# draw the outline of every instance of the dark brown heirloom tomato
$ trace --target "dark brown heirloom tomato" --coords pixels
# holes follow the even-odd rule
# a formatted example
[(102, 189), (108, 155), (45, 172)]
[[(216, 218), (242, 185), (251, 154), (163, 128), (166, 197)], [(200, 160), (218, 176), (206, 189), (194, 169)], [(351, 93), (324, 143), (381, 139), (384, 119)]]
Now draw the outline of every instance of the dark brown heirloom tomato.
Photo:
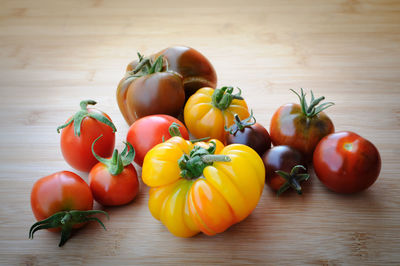
[(275, 191), (279, 195), (285, 191), (290, 187), (296, 190), (298, 194), (302, 193), (300, 182), (307, 180), (309, 177), (305, 168), (306, 162), (302, 154), (298, 151), (288, 146), (275, 146), (267, 151), (262, 157), (266, 171), (266, 181), (267, 185)]
[(235, 124), (228, 129), (224, 129), (229, 133), (227, 136), (226, 141), (227, 145), (235, 143), (247, 145), (253, 149), (261, 156), (271, 147), (271, 142), (270, 137), (268, 131), (264, 127), (257, 123), (254, 117), (252, 111), (250, 117), (243, 120), (240, 120), (239, 116), (235, 113), (234, 118)]
[(328, 116), (322, 111), (334, 104), (329, 102), (317, 105), (326, 98), (322, 97), (315, 99), (311, 90), (311, 101), (309, 107), (305, 98), (306, 95), (301, 88), (301, 95), (292, 90), (300, 99), (300, 104), (289, 103), (282, 106), (275, 112), (272, 118), (270, 128), (270, 134), (272, 142), (275, 146), (280, 145), (288, 145), (298, 150), (304, 154), (308, 160), (312, 160), (312, 155), (315, 148), (319, 141), (325, 136), (333, 132), (334, 132), (334, 125)]
[[(168, 67), (172, 71), (179, 73), (182, 77), (186, 96), (186, 100), (199, 89), (203, 87), (208, 87), (215, 88), (217, 83), (217, 75), (212, 65), (204, 55), (192, 48), (184, 46), (173, 46), (165, 49), (149, 57), (153, 60), (162, 55), (165, 59), (164, 68)], [(138, 62), (136, 59), (127, 66), (127, 71), (132, 71), (137, 66)]]
[(359, 192), (368, 188), (375, 182), (379, 175), (381, 167), (381, 160), (379, 152), (375, 146), (371, 142), (352, 132), (346, 131), (331, 134), (322, 139), (315, 149), (313, 159), (313, 163), (316, 175), (325, 186), (334, 191), (340, 193), (354, 193)]
[(185, 99), (185, 95), (182, 77), (176, 72), (163, 70), (163, 57), (159, 56), (155, 61), (149, 58), (142, 57), (139, 53), (139, 63), (133, 71), (127, 73), (125, 77), (120, 81), (117, 91), (117, 99), (120, 110), (128, 124), (130, 125), (139, 118), (149, 115), (158, 114), (165, 114), (177, 117), (182, 112)]

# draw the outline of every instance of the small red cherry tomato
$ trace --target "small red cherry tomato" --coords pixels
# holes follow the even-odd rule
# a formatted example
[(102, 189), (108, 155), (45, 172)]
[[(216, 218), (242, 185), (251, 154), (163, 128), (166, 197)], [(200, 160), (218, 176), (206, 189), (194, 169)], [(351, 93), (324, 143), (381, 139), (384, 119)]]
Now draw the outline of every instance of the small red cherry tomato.
[[(139, 189), (139, 182), (137, 177), (137, 173), (132, 163), (134, 156), (134, 150), (131, 144), (127, 143), (123, 152), (119, 155), (117, 150), (114, 151), (112, 158), (108, 159), (100, 157), (93, 151), (94, 155), (99, 162), (92, 169), (89, 174), (89, 180), (90, 188), (96, 201), (105, 206), (116, 206), (125, 204), (131, 202), (137, 194)], [(96, 142), (100, 137), (92, 144), (92, 150)]]
[(271, 146), (271, 142), (269, 134), (267, 130), (263, 126), (256, 122), (256, 120), (253, 115), (252, 110), (249, 117), (241, 121), (239, 117), (236, 113), (234, 117), (235, 124), (230, 127), (229, 129), (225, 128), (226, 131), (229, 132), (226, 139), (226, 143), (227, 145), (236, 143), (246, 145), (254, 149), (261, 157)]
[[(177, 119), (171, 116), (167, 115), (151, 115), (139, 119), (134, 122), (130, 127), (127, 136), (127, 142), (132, 144), (134, 148), (136, 153), (134, 161), (139, 165), (142, 166), (144, 158), (148, 151), (158, 144), (174, 136), (181, 136), (188, 140), (189, 138), (189, 134), (185, 126)], [(175, 125), (170, 129), (171, 125)]]
[(94, 105), (97, 103), (92, 100), (86, 100), (80, 102), (81, 109), (63, 125), (57, 128), (58, 133), (62, 128), (61, 135), (61, 151), (66, 162), (72, 167), (80, 171), (88, 172), (98, 162), (92, 153), (91, 148), (93, 141), (101, 135), (104, 137), (96, 144), (95, 150), (100, 156), (107, 157), (111, 156), (115, 145), (115, 135), (116, 129), (109, 116), (106, 114), (96, 109), (88, 109), (87, 104)]
[(315, 148), (319, 141), (325, 136), (334, 132), (334, 126), (331, 120), (323, 111), (334, 104), (329, 102), (317, 105), (326, 98), (322, 97), (315, 99), (311, 90), (311, 103), (308, 105), (305, 97), (306, 95), (301, 88), (301, 92), (300, 96), (296, 91), (292, 90), (300, 99), (300, 104), (296, 104), (292, 103), (281, 106), (273, 115), (270, 126), (270, 134), (272, 142), (275, 146), (282, 145), (288, 145), (301, 152), (305, 155), (307, 160), (312, 160), (312, 155)]
[(38, 221), (31, 228), (28, 236), (32, 239), (34, 234), (37, 230), (48, 229), (52, 231), (61, 231), (61, 240), (58, 246), (62, 246), (67, 241), (71, 234), (71, 229), (82, 227), (87, 221), (98, 221), (104, 227), (99, 219), (91, 216), (96, 213), (102, 213), (108, 215), (104, 211), (92, 210), (93, 206), (93, 197), (90, 189), (86, 182), (81, 177), (74, 173), (67, 171), (63, 171), (49, 175), (38, 180), (34, 185), (31, 194), (31, 205), (33, 213)]
[(322, 139), (315, 149), (313, 159), (314, 169), (317, 176), (322, 183), (330, 189), (339, 193), (354, 193), (359, 192), (368, 188), (375, 182), (379, 175), (381, 167), (381, 160), (379, 152), (375, 146), (371, 142), (352, 132), (346, 131), (331, 134)]
[(277, 191), (277, 195), (281, 194), (289, 188), (291, 187), (296, 190), (298, 194), (302, 194), (302, 190), (300, 183), (309, 179), (309, 175), (306, 170), (306, 162), (302, 154), (298, 151), (288, 146), (275, 146), (267, 151), (262, 157), (266, 171), (266, 182), (269, 187), (275, 191)]

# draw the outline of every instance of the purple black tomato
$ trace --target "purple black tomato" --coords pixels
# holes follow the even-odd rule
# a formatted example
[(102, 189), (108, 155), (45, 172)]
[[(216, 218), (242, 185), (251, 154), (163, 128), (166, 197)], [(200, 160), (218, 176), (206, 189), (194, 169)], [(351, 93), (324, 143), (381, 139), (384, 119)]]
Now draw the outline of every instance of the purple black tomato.
[(235, 143), (247, 145), (253, 149), (261, 156), (271, 147), (271, 142), (269, 134), (267, 130), (262, 126), (258, 122), (257, 124), (252, 112), (251, 111), (251, 115), (247, 118), (243, 120), (240, 120), (239, 116), (235, 114), (234, 118), (235, 124), (230, 127), (224, 129), (228, 132), (226, 140), (227, 145)]
[(266, 184), (279, 195), (291, 187), (299, 194), (302, 194), (302, 190), (300, 183), (309, 179), (309, 175), (306, 168), (306, 161), (303, 155), (298, 151), (288, 146), (275, 146), (267, 151), (262, 157), (266, 171)]

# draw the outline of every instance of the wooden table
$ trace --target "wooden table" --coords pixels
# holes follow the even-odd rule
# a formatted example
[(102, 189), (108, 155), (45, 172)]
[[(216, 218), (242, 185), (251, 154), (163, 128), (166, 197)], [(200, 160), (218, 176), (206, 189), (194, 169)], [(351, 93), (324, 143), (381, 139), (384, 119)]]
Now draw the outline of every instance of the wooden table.
[[(341, 264), (376, 265), (400, 263), (400, 166), (400, 1), (323, 0), (281, 1), (187, 1), (183, 4), (176, 1), (13, 1), (2, 0), (0, 12), (0, 216), (0, 264), (42, 265), (55, 264), (110, 264), (115, 265), (138, 264), (245, 264), (299, 264), (332, 265)], [(79, 100), (91, 98), (98, 101), (98, 107), (110, 115), (118, 128), (117, 147), (122, 148), (128, 128), (116, 104), (115, 91), (127, 63), (136, 57), (136, 51), (149, 54), (178, 43), (196, 48), (210, 59), (217, 71), (220, 85), (239, 86), (260, 123), (268, 128), (272, 114), (282, 104), (298, 100), (288, 89), (307, 88), (337, 104), (326, 111), (338, 130), (353, 130), (373, 142), (380, 151), (383, 165), (379, 179), (370, 189), (360, 194), (345, 196), (329, 192), (313, 174), (302, 197), (290, 192), (278, 198), (266, 186), (257, 208), (245, 221), (214, 237), (208, 237), (202, 234), (188, 239), (175, 238), (147, 211), (148, 190), (142, 183), (141, 192), (132, 204), (116, 208), (106, 208), (112, 218), (106, 224), (108, 231), (93, 223), (78, 232), (61, 248), (57, 247), (59, 236), (47, 231), (38, 232), (34, 240), (28, 240), (28, 228), (35, 221), (30, 208), (30, 191), (37, 178), (62, 170), (74, 170), (64, 161), (59, 148), (59, 136), (55, 130), (78, 108)], [(86, 180), (88, 174), (76, 172)]]

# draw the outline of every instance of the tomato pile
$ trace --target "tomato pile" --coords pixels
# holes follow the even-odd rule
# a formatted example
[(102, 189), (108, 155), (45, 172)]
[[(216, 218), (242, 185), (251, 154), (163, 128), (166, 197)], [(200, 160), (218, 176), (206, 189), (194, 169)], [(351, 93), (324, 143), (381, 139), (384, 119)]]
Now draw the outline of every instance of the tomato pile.
[[(124, 118), (130, 127), (126, 137), (125, 149), (120, 153), (114, 148), (116, 128), (108, 115), (99, 110), (86, 107), (97, 103), (92, 100), (81, 101), (79, 110), (56, 130), (61, 133), (60, 146), (65, 161), (74, 169), (88, 173), (88, 184), (77, 174), (67, 171), (61, 171), (39, 179), (34, 185), (31, 194), (31, 206), (37, 221), (30, 229), (28, 237), (32, 238), (35, 232), (42, 229), (61, 232), (60, 247), (68, 240), (73, 229), (81, 227), (88, 222), (95, 221), (105, 228), (103, 222), (95, 215), (102, 214), (109, 216), (105, 211), (93, 210), (93, 200), (104, 206), (117, 206), (131, 203), (139, 191), (139, 180), (133, 161), (142, 168), (142, 182), (150, 188), (148, 206), (153, 217), (162, 222), (173, 235), (187, 238), (202, 232), (208, 236), (220, 233), (249, 216), (260, 200), (265, 183), (279, 196), (290, 188), (302, 195), (301, 184), (311, 178), (307, 168), (312, 164), (317, 177), (330, 190), (340, 193), (357, 193), (370, 187), (379, 176), (381, 164), (379, 152), (373, 144), (355, 133), (346, 131), (336, 132), (332, 121), (323, 111), (334, 104), (330, 102), (322, 103), (324, 97), (315, 98), (311, 90), (311, 101), (307, 103), (306, 94), (301, 88), (300, 93), (292, 90), (301, 102), (282, 105), (272, 116), (269, 131), (255, 120), (253, 110), (249, 110), (241, 89), (228, 86), (217, 88), (217, 78), (215, 70), (207, 58), (193, 48), (176, 46), (168, 48), (147, 57), (138, 53), (138, 59), (129, 63), (124, 76), (117, 87), (117, 103)], [(196, 139), (190, 140), (189, 133)]]

